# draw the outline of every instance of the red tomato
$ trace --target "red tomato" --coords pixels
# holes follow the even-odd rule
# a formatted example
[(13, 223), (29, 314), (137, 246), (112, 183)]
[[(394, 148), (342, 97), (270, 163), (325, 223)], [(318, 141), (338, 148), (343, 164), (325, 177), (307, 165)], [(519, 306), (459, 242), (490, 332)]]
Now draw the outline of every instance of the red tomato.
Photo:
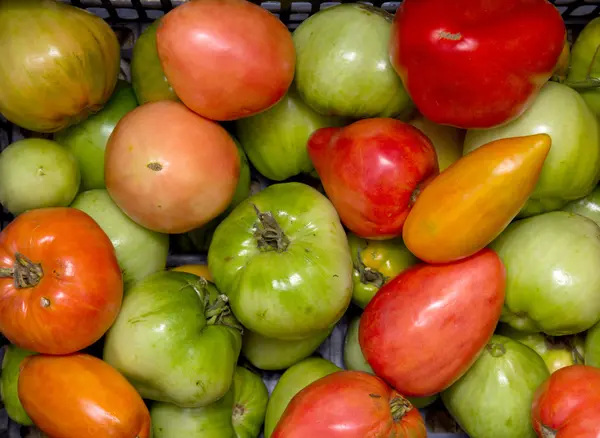
[(412, 406), (410, 402), (392, 389), (379, 378), (367, 373), (355, 371), (339, 371), (317, 380), (295, 395), (287, 407), (270, 438), (305, 438), (309, 437), (346, 438), (386, 438), (390, 437), (403, 438), (426, 438), (427, 434), (423, 420), (418, 410)]
[(496, 253), (489, 249), (484, 249), (470, 258), (444, 265), (432, 265), (420, 264), (406, 270), (382, 287), (367, 306), (361, 318), (359, 333), (359, 342), (366, 359), (376, 374), (405, 396), (421, 397), (433, 395), (447, 388), (467, 371), (492, 336), (501, 313), (505, 294), (505, 268)]
[(295, 49), (290, 33), (283, 23), (272, 14), (261, 7), (244, 0), (195, 0), (175, 8), (164, 17), (157, 31), (157, 50), (166, 76), (181, 101), (194, 111), (207, 118), (220, 121), (233, 120), (259, 113), (277, 103), (285, 94), (293, 79), (295, 67)]
[(565, 24), (556, 8), (547, 0), (405, 0), (395, 15), (390, 43), (390, 53), (393, 66), (401, 77), (406, 89), (419, 110), (426, 118), (437, 123), (464, 128), (487, 128), (507, 122), (521, 115), (537, 95), (541, 87), (551, 76), (559, 60), (566, 38)]
[(384, 239), (400, 235), (406, 218), (420, 190), (439, 173), (439, 169), (435, 149), (429, 140), (422, 132), (410, 125), (397, 120), (385, 118), (375, 118), (358, 121), (344, 128), (323, 128), (316, 131), (310, 138), (307, 146), (310, 157), (322, 181), (325, 191), (337, 210), (344, 225), (360, 237), (371, 239)]
[(140, 106), (123, 117), (117, 125), (108, 142), (105, 158), (105, 179), (108, 192), (117, 205), (133, 220), (146, 228), (163, 233), (183, 233), (202, 226), (223, 212), (229, 205), (235, 192), (240, 172), (240, 160), (236, 145), (226, 130), (216, 123), (199, 116), (180, 103), (169, 101), (159, 101)]
[(538, 437), (567, 438), (598, 438), (600, 434), (600, 369), (584, 365), (573, 365), (556, 371), (539, 387), (534, 396), (532, 407), (532, 421)]
[(84, 212), (71, 208), (44, 208), (26, 212), (20, 215), (0, 233), (0, 331), (14, 344), (25, 349), (48, 354), (69, 354), (89, 346), (102, 337), (115, 320), (120, 309), (123, 295), (122, 276), (111, 241), (97, 223)]
[(68, 356), (33, 356), (25, 359), (21, 366), (18, 384), (18, 396), (26, 412), (41, 431), (53, 438), (97, 438), (101, 437), (122, 438), (148, 438), (150, 434), (150, 414), (142, 399), (131, 384), (117, 371), (106, 363), (92, 356), (84, 354), (76, 354)]

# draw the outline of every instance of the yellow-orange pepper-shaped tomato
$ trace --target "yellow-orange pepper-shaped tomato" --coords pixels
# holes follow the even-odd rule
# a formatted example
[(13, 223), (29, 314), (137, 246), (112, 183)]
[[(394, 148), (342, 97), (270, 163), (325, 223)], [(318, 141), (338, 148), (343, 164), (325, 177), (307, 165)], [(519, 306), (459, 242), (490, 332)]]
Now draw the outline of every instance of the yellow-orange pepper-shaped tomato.
[(404, 242), (408, 249), (420, 259), (430, 263), (444, 263), (469, 257), (485, 247), (503, 231), (523, 207), (536, 185), (543, 165), (551, 146), (551, 137), (546, 134), (496, 140), (462, 157), (428, 184), (418, 197), (404, 224), (403, 235)]

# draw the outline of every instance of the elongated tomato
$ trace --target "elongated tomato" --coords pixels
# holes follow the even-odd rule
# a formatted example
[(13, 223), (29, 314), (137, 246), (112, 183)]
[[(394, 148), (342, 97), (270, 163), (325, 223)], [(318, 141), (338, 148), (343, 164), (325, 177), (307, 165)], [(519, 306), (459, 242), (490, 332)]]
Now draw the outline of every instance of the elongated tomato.
[(142, 399), (130, 383), (117, 371), (106, 363), (92, 356), (84, 354), (76, 354), (67, 356), (51, 356), (41, 355), (28, 357), (22, 364), (18, 385), (19, 398), (25, 410), (39, 429), (52, 438), (98, 438), (102, 437), (121, 438), (148, 438), (150, 434), (150, 415)]
[(551, 138), (546, 133), (529, 136), (505, 139), (494, 141), (462, 157), (427, 185), (418, 197), (404, 224), (403, 237), (406, 245), (419, 259), (432, 263), (444, 263), (469, 257), (486, 246), (504, 230), (524, 206), (535, 187), (551, 145)]

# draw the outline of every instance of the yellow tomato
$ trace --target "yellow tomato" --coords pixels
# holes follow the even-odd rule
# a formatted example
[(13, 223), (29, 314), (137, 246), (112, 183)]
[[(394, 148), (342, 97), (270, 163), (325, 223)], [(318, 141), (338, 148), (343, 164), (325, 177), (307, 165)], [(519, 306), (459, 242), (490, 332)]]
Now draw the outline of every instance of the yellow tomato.
[(183, 265), (170, 269), (173, 271), (185, 272), (193, 274), (202, 277), (208, 281), (213, 282), (213, 279), (207, 265)]

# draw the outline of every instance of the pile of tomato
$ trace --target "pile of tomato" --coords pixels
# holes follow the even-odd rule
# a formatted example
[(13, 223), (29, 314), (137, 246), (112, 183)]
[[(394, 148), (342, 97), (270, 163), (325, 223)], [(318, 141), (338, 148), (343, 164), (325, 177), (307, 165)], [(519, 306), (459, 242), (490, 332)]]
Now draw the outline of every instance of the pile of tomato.
[[(354, 2), (321, 9), (291, 32), (274, 14), (247, 0), (190, 0), (147, 26), (135, 41), (129, 73), (123, 75), (120, 40), (106, 21), (80, 8), (54, 0), (0, 1), (0, 114), (28, 134), (0, 152), (0, 204), (15, 218), (0, 233), (0, 331), (6, 339), (0, 381), (3, 404), (11, 420), (49, 438), (258, 438), (344, 438), (427, 437), (422, 408), (439, 405), (473, 438), (592, 438), (600, 435), (600, 88), (595, 56), (600, 43), (600, 18), (592, 21), (571, 41), (559, 11), (547, 0), (404, 0), (395, 16), (370, 5)], [(350, 320), (343, 347), (344, 369), (315, 353), (341, 321)], [(207, 254), (207, 264), (171, 266), (169, 253)], [(262, 377), (275, 370), (281, 376), (269, 391)]]

